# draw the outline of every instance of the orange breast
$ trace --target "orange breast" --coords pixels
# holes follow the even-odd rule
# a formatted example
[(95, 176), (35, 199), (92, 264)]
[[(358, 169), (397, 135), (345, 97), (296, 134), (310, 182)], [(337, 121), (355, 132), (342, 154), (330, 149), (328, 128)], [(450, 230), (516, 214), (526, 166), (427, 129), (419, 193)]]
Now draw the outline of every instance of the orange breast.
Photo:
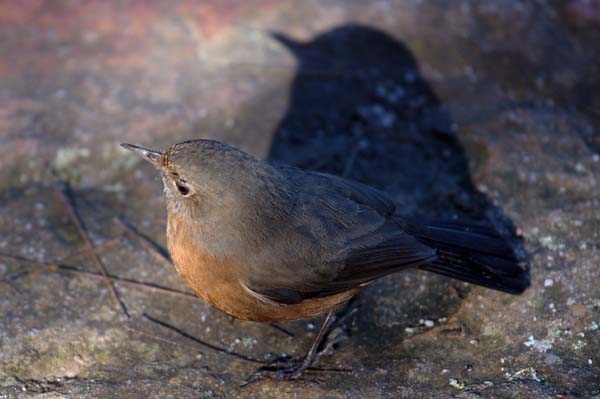
[(327, 297), (306, 300), (298, 304), (286, 305), (267, 300), (262, 300), (259, 295), (253, 295), (244, 285), (244, 273), (246, 269), (240, 260), (227, 257), (218, 257), (208, 254), (193, 237), (194, 231), (194, 224), (182, 223), (177, 216), (170, 215), (167, 230), (167, 236), (168, 246), (175, 268), (187, 284), (195, 293), (220, 310), (230, 315), (241, 319), (262, 322), (271, 322), (312, 318), (338, 307), (356, 295), (360, 289), (358, 288)]

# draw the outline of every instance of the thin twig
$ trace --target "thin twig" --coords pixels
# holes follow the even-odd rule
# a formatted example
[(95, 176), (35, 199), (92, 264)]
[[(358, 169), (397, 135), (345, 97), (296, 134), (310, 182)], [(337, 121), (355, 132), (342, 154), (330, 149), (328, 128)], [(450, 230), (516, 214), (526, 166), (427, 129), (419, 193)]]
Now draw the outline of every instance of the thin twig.
[[(52, 267), (56, 268), (59, 264), (67, 260), (80, 256), (84, 253), (88, 252), (90, 250), (88, 248), (84, 248), (75, 252), (65, 256), (57, 259), (51, 263), (40, 261), (28, 258), (22, 256), (0, 253), (0, 258), (3, 258), (16, 261), (21, 261), (49, 268)], [(94, 250), (102, 249), (117, 244), (123, 238), (119, 236), (115, 238), (104, 241), (94, 246)]]
[(187, 298), (198, 299), (196, 295), (192, 293), (173, 289), (155, 284), (113, 275), (104, 276), (96, 272), (87, 271), (56, 263), (46, 263), (23, 257), (4, 254), (0, 254), (0, 258), (8, 259), (16, 261), (26, 262), (37, 267), (42, 271), (47, 272), (64, 273), (78, 275), (82, 275), (93, 278), (98, 278), (102, 279), (107, 278), (111, 281), (128, 285), (136, 286), (141, 288)]
[(143, 316), (150, 321), (166, 329), (176, 333), (202, 346), (210, 349), (217, 352), (243, 360), (248, 362), (260, 364), (267, 364), (266, 362), (250, 357), (216, 345), (203, 341), (170, 324), (166, 322), (157, 319), (151, 316), (144, 312)]
[(192, 345), (182, 342), (178, 342), (174, 341), (152, 334), (149, 333), (145, 331), (139, 330), (135, 328), (125, 325), (124, 327), (126, 330), (134, 332), (144, 336), (146, 336), (156, 340), (177, 346), (181, 346), (196, 350), (200, 353), (202, 353), (203, 352), (199, 351), (197, 345)]
[(144, 234), (140, 232), (132, 226), (117, 217), (113, 217), (113, 222), (117, 224), (127, 232), (132, 234), (138, 238), (141, 243), (150, 253), (156, 260), (162, 263), (168, 267), (173, 267), (170, 259), (165, 253), (163, 248)]
[[(70, 259), (76, 258), (89, 251), (87, 247), (55, 260), (51, 263), (47, 263), (24, 257), (0, 253), (0, 258), (10, 259), (10, 260), (26, 262), (40, 267), (37, 271), (44, 272), (57, 272), (60, 267), (60, 263)], [(93, 247), (96, 250), (114, 245), (120, 241), (123, 237), (118, 237), (101, 242)], [(22, 274), (33, 274), (30, 272), (26, 272)]]
[[(104, 249), (120, 243), (122, 239), (122, 235), (120, 236), (106, 240), (94, 246), (92, 250), (96, 251), (100, 249)], [(89, 252), (89, 249), (86, 247), (60, 258), (56, 259), (53, 263), (61, 263), (67, 260), (75, 258)]]
[(296, 335), (290, 331), (281, 326), (276, 323), (269, 323), (269, 326), (278, 331), (281, 332), (290, 337), (294, 337)]
[(76, 210), (74, 204), (71, 202), (69, 185), (65, 183), (64, 189), (59, 185), (57, 188), (62, 200), (66, 207), (74, 224), (75, 224), (91, 256), (93, 257), (95, 265), (98, 271), (103, 277), (106, 285), (107, 285), (116, 304), (120, 309), (126, 318), (129, 319), (129, 315), (126, 307), (124, 303), (121, 299), (113, 283), (108, 276), (108, 272), (94, 249), (90, 239)]
[[(80, 256), (88, 251), (87, 247), (57, 259), (51, 263), (42, 262), (20, 256), (16, 256), (7, 254), (0, 253), (0, 258), (4, 258), (10, 260), (26, 262), (41, 267), (37, 270), (42, 272), (46, 271), (57, 272), (60, 263), (73, 258)], [(114, 245), (119, 242), (123, 238), (117, 237), (102, 242), (94, 246), (94, 250), (96, 250)], [(31, 274), (31, 272), (26, 272), (20, 274), (17, 278), (27, 274)]]
[[(195, 294), (188, 292), (173, 289), (156, 284), (112, 275), (105, 276), (112, 281), (111, 282), (140, 287), (140, 288), (149, 290), (192, 299), (197, 300), (198, 298)], [(68, 273), (85, 275), (94, 278), (105, 278), (103, 276), (93, 272), (85, 271), (68, 267), (67, 266), (59, 265), (58, 267), (60, 271)]]

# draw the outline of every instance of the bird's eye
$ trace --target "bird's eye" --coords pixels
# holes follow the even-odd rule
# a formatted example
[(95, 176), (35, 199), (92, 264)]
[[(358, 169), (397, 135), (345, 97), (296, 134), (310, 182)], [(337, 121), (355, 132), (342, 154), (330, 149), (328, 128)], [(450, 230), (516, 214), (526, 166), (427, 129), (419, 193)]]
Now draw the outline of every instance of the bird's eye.
[(177, 182), (176, 185), (177, 189), (183, 197), (188, 195), (190, 191), (188, 186), (183, 183), (179, 182)]

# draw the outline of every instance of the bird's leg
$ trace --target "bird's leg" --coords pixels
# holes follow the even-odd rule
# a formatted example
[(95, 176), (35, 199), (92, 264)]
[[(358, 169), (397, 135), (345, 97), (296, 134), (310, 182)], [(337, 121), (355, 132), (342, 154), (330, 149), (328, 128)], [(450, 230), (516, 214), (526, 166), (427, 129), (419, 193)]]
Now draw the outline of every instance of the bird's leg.
[(262, 377), (270, 377), (279, 381), (283, 379), (296, 379), (319, 358), (321, 354), (332, 347), (336, 343), (340, 340), (334, 340), (330, 345), (329, 343), (321, 353), (319, 349), (326, 336), (327, 331), (335, 319), (335, 311), (330, 311), (327, 315), (307, 354), (301, 363), (283, 366), (279, 365), (264, 367), (258, 370), (249, 378), (248, 383)]
[(327, 331), (335, 319), (335, 311), (330, 311), (327, 315), (320, 329), (304, 359), (301, 364), (293, 373), (291, 377), (293, 379), (299, 377), (306, 369), (312, 365), (316, 358), (320, 353), (318, 350), (326, 336)]

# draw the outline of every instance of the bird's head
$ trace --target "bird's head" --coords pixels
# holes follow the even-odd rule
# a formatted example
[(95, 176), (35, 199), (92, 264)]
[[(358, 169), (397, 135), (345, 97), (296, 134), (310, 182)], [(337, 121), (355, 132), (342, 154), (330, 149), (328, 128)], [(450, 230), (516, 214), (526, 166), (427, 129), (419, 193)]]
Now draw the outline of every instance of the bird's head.
[(164, 186), (164, 192), (169, 214), (183, 212), (193, 217), (229, 207), (229, 211), (234, 212), (236, 206), (243, 206), (243, 201), (261, 185), (260, 175), (264, 174), (265, 165), (260, 161), (246, 153), (234, 147), (220, 142), (209, 140), (192, 140), (173, 145), (161, 152), (130, 144), (121, 144), (122, 147), (136, 154), (153, 165), (160, 172)]

